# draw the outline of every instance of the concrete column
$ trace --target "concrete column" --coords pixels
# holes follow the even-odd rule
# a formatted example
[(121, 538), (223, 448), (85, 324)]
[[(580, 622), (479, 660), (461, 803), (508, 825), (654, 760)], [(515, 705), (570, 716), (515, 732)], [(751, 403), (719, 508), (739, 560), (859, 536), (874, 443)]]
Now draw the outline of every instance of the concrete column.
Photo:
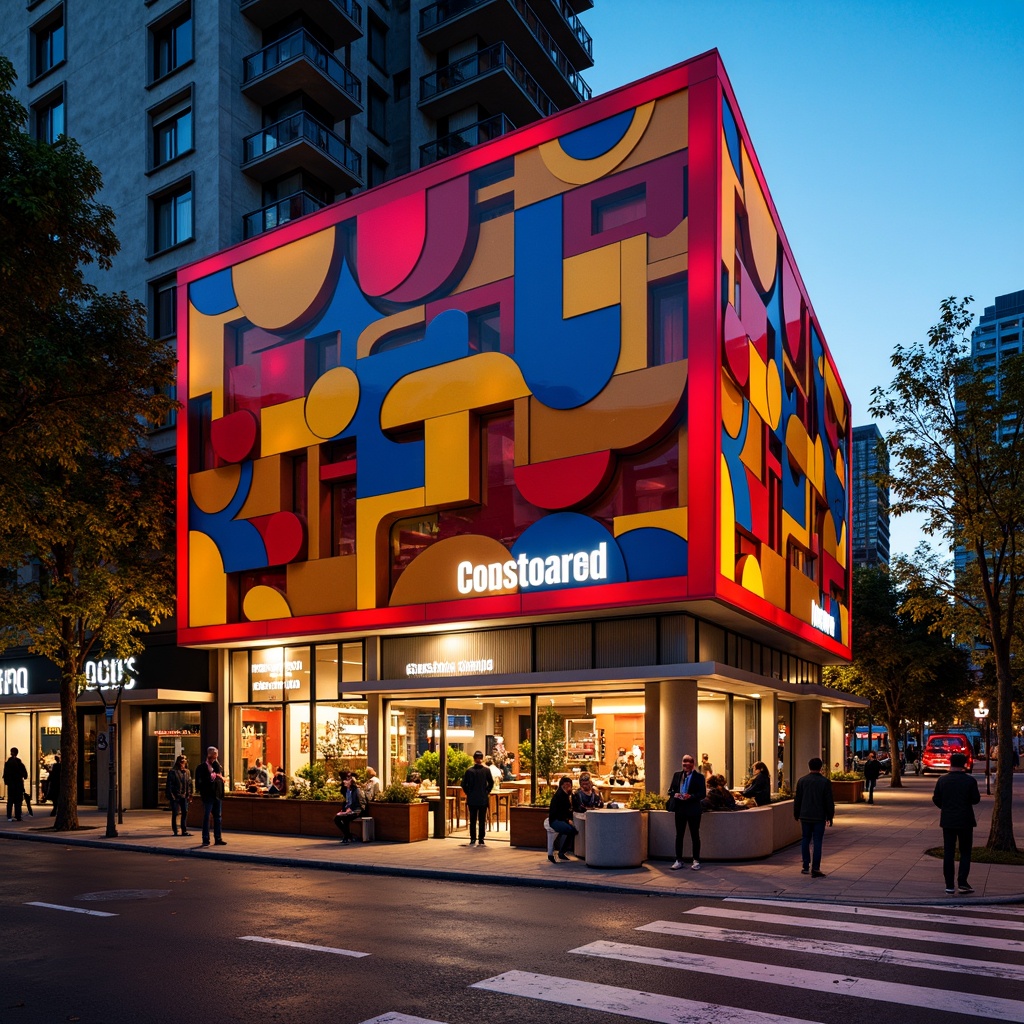
[[(647, 789), (661, 793), (666, 790), (673, 773), (679, 769), (681, 756), (685, 753), (691, 753), (698, 758), (697, 743), (697, 679), (672, 679), (662, 681), (659, 685), (659, 697), (656, 720), (654, 720), (651, 709), (647, 707), (647, 729), (651, 730), (652, 720), (656, 721), (659, 742), (658, 758), (656, 762), (648, 755), (646, 761)], [(657, 767), (657, 780), (651, 778), (653, 764)]]
[(367, 702), (367, 732), (366, 736), (367, 752), (367, 764), (375, 769), (383, 784), (387, 784), (384, 780), (388, 778), (389, 765), (385, 763), (387, 759), (388, 741), (387, 730), (389, 723), (383, 722), (382, 707), (382, 698), (378, 695), (369, 694)]
[(658, 680), (645, 683), (644, 753), (645, 765), (645, 787), (650, 792), (663, 792), (660, 761), (662, 748), (660, 732), (660, 708), (662, 683)]
[(760, 733), (759, 740), (760, 758), (768, 767), (772, 782), (772, 792), (777, 791), (778, 775), (778, 759), (777, 755), (778, 739), (778, 708), (777, 693), (769, 692), (761, 696)]
[(820, 699), (797, 700), (794, 707), (793, 750), (794, 777), (799, 778), (806, 773), (809, 759), (822, 756), (821, 733), (822, 722), (821, 720), (822, 708)]

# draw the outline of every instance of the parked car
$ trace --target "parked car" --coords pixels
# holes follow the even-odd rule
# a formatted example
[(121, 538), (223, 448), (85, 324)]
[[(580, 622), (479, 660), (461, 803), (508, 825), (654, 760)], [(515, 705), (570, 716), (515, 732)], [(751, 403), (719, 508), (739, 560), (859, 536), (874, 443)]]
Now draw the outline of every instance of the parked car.
[(973, 772), (973, 751), (971, 743), (965, 734), (948, 733), (950, 734), (932, 734), (927, 740), (921, 756), (922, 774), (948, 772), (950, 765), (950, 756), (954, 753), (964, 753), (967, 759), (965, 769), (969, 772)]

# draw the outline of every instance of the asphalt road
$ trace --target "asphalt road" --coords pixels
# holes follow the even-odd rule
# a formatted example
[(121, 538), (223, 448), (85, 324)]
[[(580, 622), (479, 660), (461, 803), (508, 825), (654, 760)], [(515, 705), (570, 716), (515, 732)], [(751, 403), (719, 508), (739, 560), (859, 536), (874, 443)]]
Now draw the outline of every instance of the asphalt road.
[(1024, 908), (845, 908), (518, 889), (247, 865), (229, 862), (21, 843), (9, 845), (0, 884), (0, 1020), (3, 1024), (215, 1022), (219, 1024), (361, 1024), (366, 1021), (523, 1022), (558, 1020), (559, 1024), (604, 1024), (631, 1018), (687, 1024), (767, 1024), (896, 1018), (903, 1024), (958, 1024), (981, 1020), (1024, 1020)]

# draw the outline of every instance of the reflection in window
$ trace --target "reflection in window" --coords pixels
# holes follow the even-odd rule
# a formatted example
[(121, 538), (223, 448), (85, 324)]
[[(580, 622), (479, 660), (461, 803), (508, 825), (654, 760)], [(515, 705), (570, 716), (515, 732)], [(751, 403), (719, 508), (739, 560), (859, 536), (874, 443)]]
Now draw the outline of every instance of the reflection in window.
[(649, 295), (649, 305), (651, 320), (649, 331), (649, 363), (653, 366), (666, 364), (685, 359), (687, 355), (687, 282), (685, 276), (651, 285)]
[(32, 29), (32, 72), (33, 78), (43, 75), (65, 59), (65, 37), (63, 5), (60, 5), (47, 20)]
[(151, 32), (153, 73), (153, 80), (161, 78), (191, 60), (193, 55), (192, 40), (192, 26), (191, 11), (186, 11), (183, 15)]
[(189, 184), (175, 192), (153, 200), (154, 220), (154, 252), (159, 252), (193, 238), (193, 197), (191, 185)]
[(173, 160), (193, 147), (192, 127), (193, 119), (191, 100), (185, 100), (153, 116), (153, 166), (158, 167)]

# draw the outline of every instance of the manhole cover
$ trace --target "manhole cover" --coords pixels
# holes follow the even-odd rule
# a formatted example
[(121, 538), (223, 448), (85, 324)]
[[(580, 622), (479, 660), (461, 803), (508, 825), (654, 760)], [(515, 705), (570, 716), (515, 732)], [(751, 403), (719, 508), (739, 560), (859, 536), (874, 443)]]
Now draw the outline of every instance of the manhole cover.
[(93, 902), (121, 900), (141, 900), (161, 898), (169, 894), (171, 890), (143, 889), (122, 889), (80, 894), (76, 900)]

